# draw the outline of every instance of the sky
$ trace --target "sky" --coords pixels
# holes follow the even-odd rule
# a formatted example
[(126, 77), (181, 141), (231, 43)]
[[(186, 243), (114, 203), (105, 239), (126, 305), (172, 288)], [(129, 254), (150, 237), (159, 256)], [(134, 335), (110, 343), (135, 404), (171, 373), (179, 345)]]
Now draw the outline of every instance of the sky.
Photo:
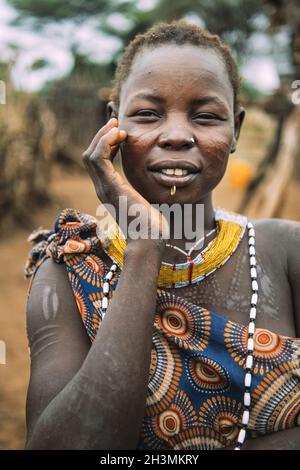
[[(0, 62), (13, 61), (12, 74), (13, 85), (18, 89), (32, 92), (40, 90), (47, 80), (62, 78), (73, 68), (73, 59), (70, 49), (72, 45), (76, 45), (77, 49), (80, 53), (88, 55), (90, 60), (96, 62), (105, 62), (110, 60), (111, 55), (121, 49), (123, 43), (115, 37), (106, 35), (97, 30), (97, 22), (93, 19), (87, 20), (81, 25), (76, 25), (68, 20), (58, 23), (50, 23), (40, 34), (24, 26), (20, 28), (9, 24), (16, 16), (16, 12), (4, 0), (0, 0)], [(268, 36), (257, 32), (250, 40), (253, 57), (244, 64), (241, 69), (243, 77), (263, 92), (271, 92), (279, 85), (278, 73), (281, 68), (288, 68), (283, 52), (281, 58), (279, 67), (278, 62), (278, 55), (276, 62), (271, 53), (274, 45)], [(122, 15), (115, 13), (108, 20), (111, 24), (120, 29), (125, 29), (130, 26), (129, 21)], [(40, 59), (47, 59), (48, 66), (33, 71), (30, 66)], [(137, 0), (140, 8), (146, 10), (151, 8), (156, 0)], [(277, 38), (277, 46), (284, 51), (286, 35)], [(188, 19), (203, 26), (200, 18), (188, 14)]]

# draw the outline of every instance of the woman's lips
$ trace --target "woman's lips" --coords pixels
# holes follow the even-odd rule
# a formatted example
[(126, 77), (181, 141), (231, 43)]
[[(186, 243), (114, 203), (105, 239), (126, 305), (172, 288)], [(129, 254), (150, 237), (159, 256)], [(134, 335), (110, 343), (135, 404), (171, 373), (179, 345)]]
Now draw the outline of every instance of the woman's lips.
[(167, 175), (158, 171), (150, 171), (150, 172), (155, 180), (155, 181), (164, 186), (170, 187), (174, 185), (178, 187), (182, 187), (186, 186), (192, 182), (197, 176), (200, 172), (189, 173), (189, 174), (184, 176), (172, 175)]

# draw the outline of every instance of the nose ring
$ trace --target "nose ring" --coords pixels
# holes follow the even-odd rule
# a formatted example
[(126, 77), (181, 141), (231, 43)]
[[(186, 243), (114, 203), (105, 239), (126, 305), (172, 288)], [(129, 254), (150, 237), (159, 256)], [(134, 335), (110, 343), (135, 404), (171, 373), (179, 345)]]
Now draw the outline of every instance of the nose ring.
[(190, 142), (193, 143), (195, 143), (195, 139), (192, 137), (191, 139), (190, 137)]

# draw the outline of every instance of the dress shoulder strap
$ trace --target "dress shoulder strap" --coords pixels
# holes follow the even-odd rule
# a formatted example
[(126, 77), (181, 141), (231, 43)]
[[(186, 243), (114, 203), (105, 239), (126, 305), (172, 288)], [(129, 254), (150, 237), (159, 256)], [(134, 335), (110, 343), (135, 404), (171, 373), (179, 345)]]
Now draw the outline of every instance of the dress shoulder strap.
[(72, 290), (81, 316), (90, 338), (93, 342), (102, 318), (101, 311), (101, 299), (103, 295), (103, 279), (108, 269), (101, 256), (102, 248), (100, 239), (97, 233), (97, 219), (90, 215), (82, 213), (75, 209), (68, 208), (59, 212), (54, 225), (54, 230), (47, 230), (41, 227), (35, 229), (27, 239), (33, 246), (29, 252), (24, 271), (25, 278), (30, 278), (29, 292), (34, 276), (38, 269), (47, 258), (51, 258), (58, 263), (64, 263)]
[(27, 239), (33, 245), (29, 252), (24, 271), (25, 278), (29, 278), (33, 276), (46, 257), (50, 257), (59, 263), (66, 262), (71, 256), (79, 253), (96, 254), (101, 251), (101, 242), (97, 234), (97, 220), (93, 216), (82, 213), (75, 209), (67, 208), (59, 212), (54, 224), (54, 230), (48, 230), (41, 227), (34, 230)]

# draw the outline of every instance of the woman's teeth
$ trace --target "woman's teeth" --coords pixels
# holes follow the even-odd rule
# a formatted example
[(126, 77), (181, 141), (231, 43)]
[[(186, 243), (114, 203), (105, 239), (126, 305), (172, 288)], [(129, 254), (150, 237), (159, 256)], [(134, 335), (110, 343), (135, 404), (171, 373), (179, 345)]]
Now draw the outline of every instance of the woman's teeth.
[(188, 170), (180, 168), (176, 168), (172, 169), (164, 169), (160, 170), (160, 172), (166, 175), (184, 176), (188, 174), (189, 173)]

